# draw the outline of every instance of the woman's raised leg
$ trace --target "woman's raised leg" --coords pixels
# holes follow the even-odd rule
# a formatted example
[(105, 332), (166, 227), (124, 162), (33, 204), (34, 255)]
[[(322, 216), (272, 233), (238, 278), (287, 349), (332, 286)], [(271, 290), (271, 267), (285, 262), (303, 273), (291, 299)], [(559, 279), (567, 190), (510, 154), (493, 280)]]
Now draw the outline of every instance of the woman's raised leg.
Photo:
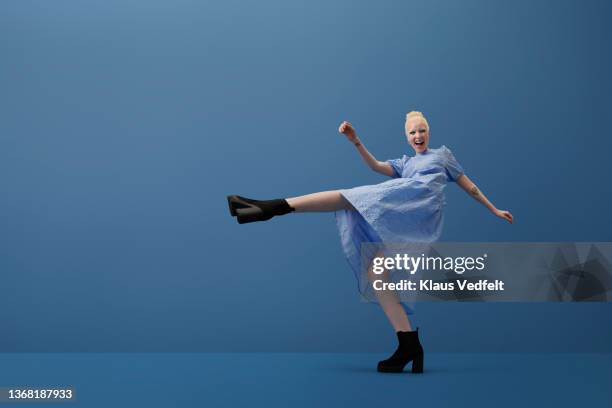
[(347, 199), (337, 190), (329, 191), (319, 192), (286, 199), (288, 203), (297, 212), (327, 212), (336, 211), (342, 209), (353, 209), (353, 207)]
[(323, 212), (336, 211), (342, 209), (354, 209), (349, 201), (344, 198), (340, 192), (335, 190), (314, 193), (286, 199), (260, 200), (256, 200), (235, 195), (227, 197), (230, 213), (237, 218), (238, 224), (268, 220), (275, 216), (287, 214), (294, 211), (299, 212)]

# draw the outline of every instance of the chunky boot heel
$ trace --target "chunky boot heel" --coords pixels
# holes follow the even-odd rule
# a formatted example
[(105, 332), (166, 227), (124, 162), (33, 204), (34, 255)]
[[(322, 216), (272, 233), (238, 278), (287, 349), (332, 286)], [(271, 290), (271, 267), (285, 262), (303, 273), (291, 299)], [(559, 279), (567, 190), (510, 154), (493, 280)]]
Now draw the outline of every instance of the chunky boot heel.
[(417, 331), (407, 332), (397, 331), (398, 343), (399, 343), (398, 347), (391, 357), (378, 363), (377, 369), (379, 372), (394, 373), (401, 373), (408, 362), (412, 361), (412, 373), (422, 373), (424, 369), (424, 352), (419, 340), (417, 327)]
[(237, 216), (237, 209), (241, 209), (252, 207), (253, 205), (249, 200), (243, 197), (235, 195), (227, 196), (227, 200), (230, 213), (233, 216)]
[(424, 355), (425, 354), (421, 353), (414, 358), (412, 364), (412, 368), (411, 372), (414, 373), (423, 373), (424, 359)]

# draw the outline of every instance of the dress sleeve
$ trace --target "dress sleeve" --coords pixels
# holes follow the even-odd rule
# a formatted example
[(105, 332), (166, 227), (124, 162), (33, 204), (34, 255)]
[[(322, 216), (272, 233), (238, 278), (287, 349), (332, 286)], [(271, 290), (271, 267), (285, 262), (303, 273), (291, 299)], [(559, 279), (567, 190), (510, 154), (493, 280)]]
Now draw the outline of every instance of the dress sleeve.
[(407, 158), (405, 155), (401, 157), (403, 158), (391, 159), (387, 160), (386, 162), (390, 164), (393, 168), (394, 172), (393, 178), (398, 178), (402, 177), (403, 168)]
[(450, 181), (456, 182), (459, 177), (465, 173), (462, 167), (458, 162), (453, 154), (451, 150), (444, 146), (446, 154), (446, 164), (445, 166), (447, 175)]

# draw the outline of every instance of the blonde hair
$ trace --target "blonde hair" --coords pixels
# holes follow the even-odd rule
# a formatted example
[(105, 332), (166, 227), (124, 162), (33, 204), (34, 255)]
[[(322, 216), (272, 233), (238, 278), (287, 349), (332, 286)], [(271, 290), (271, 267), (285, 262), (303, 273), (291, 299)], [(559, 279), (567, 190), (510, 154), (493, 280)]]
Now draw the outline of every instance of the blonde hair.
[(408, 124), (411, 119), (419, 118), (420, 119), (424, 122), (427, 128), (428, 131), (429, 129), (429, 125), (426, 119), (422, 113), (423, 112), (417, 111), (411, 111), (406, 115), (406, 119), (405, 126), (406, 132), (408, 132)]

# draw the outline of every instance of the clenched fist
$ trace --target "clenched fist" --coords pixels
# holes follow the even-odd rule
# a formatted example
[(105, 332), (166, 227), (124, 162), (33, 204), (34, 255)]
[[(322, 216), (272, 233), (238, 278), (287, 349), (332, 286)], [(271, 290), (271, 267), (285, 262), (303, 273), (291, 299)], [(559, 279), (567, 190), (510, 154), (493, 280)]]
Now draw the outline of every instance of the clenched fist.
[(350, 142), (355, 143), (356, 140), (357, 142), (357, 137), (356, 132), (354, 128), (351, 123), (347, 121), (343, 121), (340, 125), (339, 128), (339, 132), (345, 136)]

